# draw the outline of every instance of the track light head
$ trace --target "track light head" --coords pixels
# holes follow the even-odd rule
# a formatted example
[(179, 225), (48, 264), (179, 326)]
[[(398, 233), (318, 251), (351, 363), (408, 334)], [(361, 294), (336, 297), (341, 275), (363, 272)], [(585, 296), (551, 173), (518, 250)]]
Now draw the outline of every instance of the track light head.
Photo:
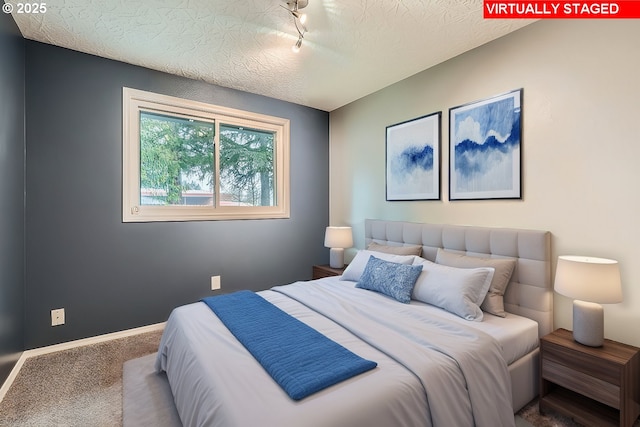
[(301, 37), (303, 36), (299, 36), (298, 40), (297, 41), (293, 47), (292, 45), (292, 50), (294, 53), (298, 53), (300, 50), (303, 38)]
[(285, 1), (285, 2), (289, 7), (290, 10), (295, 10), (302, 9), (308, 6), (308, 0), (287, 0), (289, 1)]
[(295, 12), (291, 12), (294, 17), (298, 19), (301, 24), (305, 24), (306, 20), (307, 20), (307, 16), (305, 13), (301, 13), (297, 11), (293, 11)]

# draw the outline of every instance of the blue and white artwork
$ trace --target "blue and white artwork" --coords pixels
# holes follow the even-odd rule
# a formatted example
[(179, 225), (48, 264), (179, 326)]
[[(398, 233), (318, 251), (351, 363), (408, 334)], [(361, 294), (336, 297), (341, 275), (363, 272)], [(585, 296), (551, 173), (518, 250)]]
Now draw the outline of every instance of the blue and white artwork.
[(387, 201), (410, 200), (440, 200), (440, 131), (441, 111), (426, 116), (386, 127), (386, 197)]
[(450, 200), (473, 199), (521, 198), (521, 102), (522, 88), (499, 96), (450, 109), (450, 169), (449, 196)]

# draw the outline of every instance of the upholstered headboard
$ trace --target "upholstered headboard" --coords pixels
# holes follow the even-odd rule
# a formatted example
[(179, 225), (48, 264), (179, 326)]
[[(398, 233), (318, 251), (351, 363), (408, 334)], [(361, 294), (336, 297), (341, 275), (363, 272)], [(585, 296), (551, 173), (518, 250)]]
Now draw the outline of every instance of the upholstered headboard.
[(366, 219), (365, 224), (365, 245), (374, 242), (390, 245), (423, 245), (423, 258), (435, 261), (437, 249), (441, 248), (472, 256), (500, 258), (517, 258), (517, 263), (504, 297), (505, 311), (530, 318), (538, 323), (540, 337), (553, 331), (553, 291), (551, 277), (551, 253), (550, 244), (551, 234), (547, 231), (485, 227), (447, 225)]

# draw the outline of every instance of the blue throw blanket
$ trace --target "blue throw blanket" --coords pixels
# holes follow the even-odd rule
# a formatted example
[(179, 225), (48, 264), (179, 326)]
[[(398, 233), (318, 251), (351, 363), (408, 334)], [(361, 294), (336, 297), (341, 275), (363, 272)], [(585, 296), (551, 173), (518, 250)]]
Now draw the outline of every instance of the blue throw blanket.
[(376, 362), (363, 359), (304, 323), (286, 313), (260, 296), (250, 291), (240, 291), (234, 293), (202, 299), (225, 325), (292, 399), (299, 400), (325, 388), (377, 367)]

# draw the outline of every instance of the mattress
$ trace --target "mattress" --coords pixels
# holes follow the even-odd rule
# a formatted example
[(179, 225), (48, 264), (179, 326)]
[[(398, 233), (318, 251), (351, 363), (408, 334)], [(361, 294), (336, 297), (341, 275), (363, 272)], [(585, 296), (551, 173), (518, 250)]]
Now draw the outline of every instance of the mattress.
[[(328, 388), (298, 402), (291, 400), (203, 303), (195, 303), (175, 309), (167, 323), (156, 361), (156, 369), (166, 371), (178, 411), (184, 426), (236, 426), (254, 425), (277, 426), (427, 426), (469, 425), (486, 426), (512, 426), (511, 387), (502, 344), (478, 328), (469, 328), (470, 322), (454, 323), (434, 311), (433, 318), (425, 312), (431, 308), (400, 304), (374, 292), (355, 289), (354, 284), (333, 278), (325, 278), (315, 281), (297, 283), (260, 292), (261, 296), (360, 356), (378, 363), (378, 368)], [(498, 334), (499, 324), (485, 328), (502, 337), (503, 343), (513, 343), (516, 332)]]

